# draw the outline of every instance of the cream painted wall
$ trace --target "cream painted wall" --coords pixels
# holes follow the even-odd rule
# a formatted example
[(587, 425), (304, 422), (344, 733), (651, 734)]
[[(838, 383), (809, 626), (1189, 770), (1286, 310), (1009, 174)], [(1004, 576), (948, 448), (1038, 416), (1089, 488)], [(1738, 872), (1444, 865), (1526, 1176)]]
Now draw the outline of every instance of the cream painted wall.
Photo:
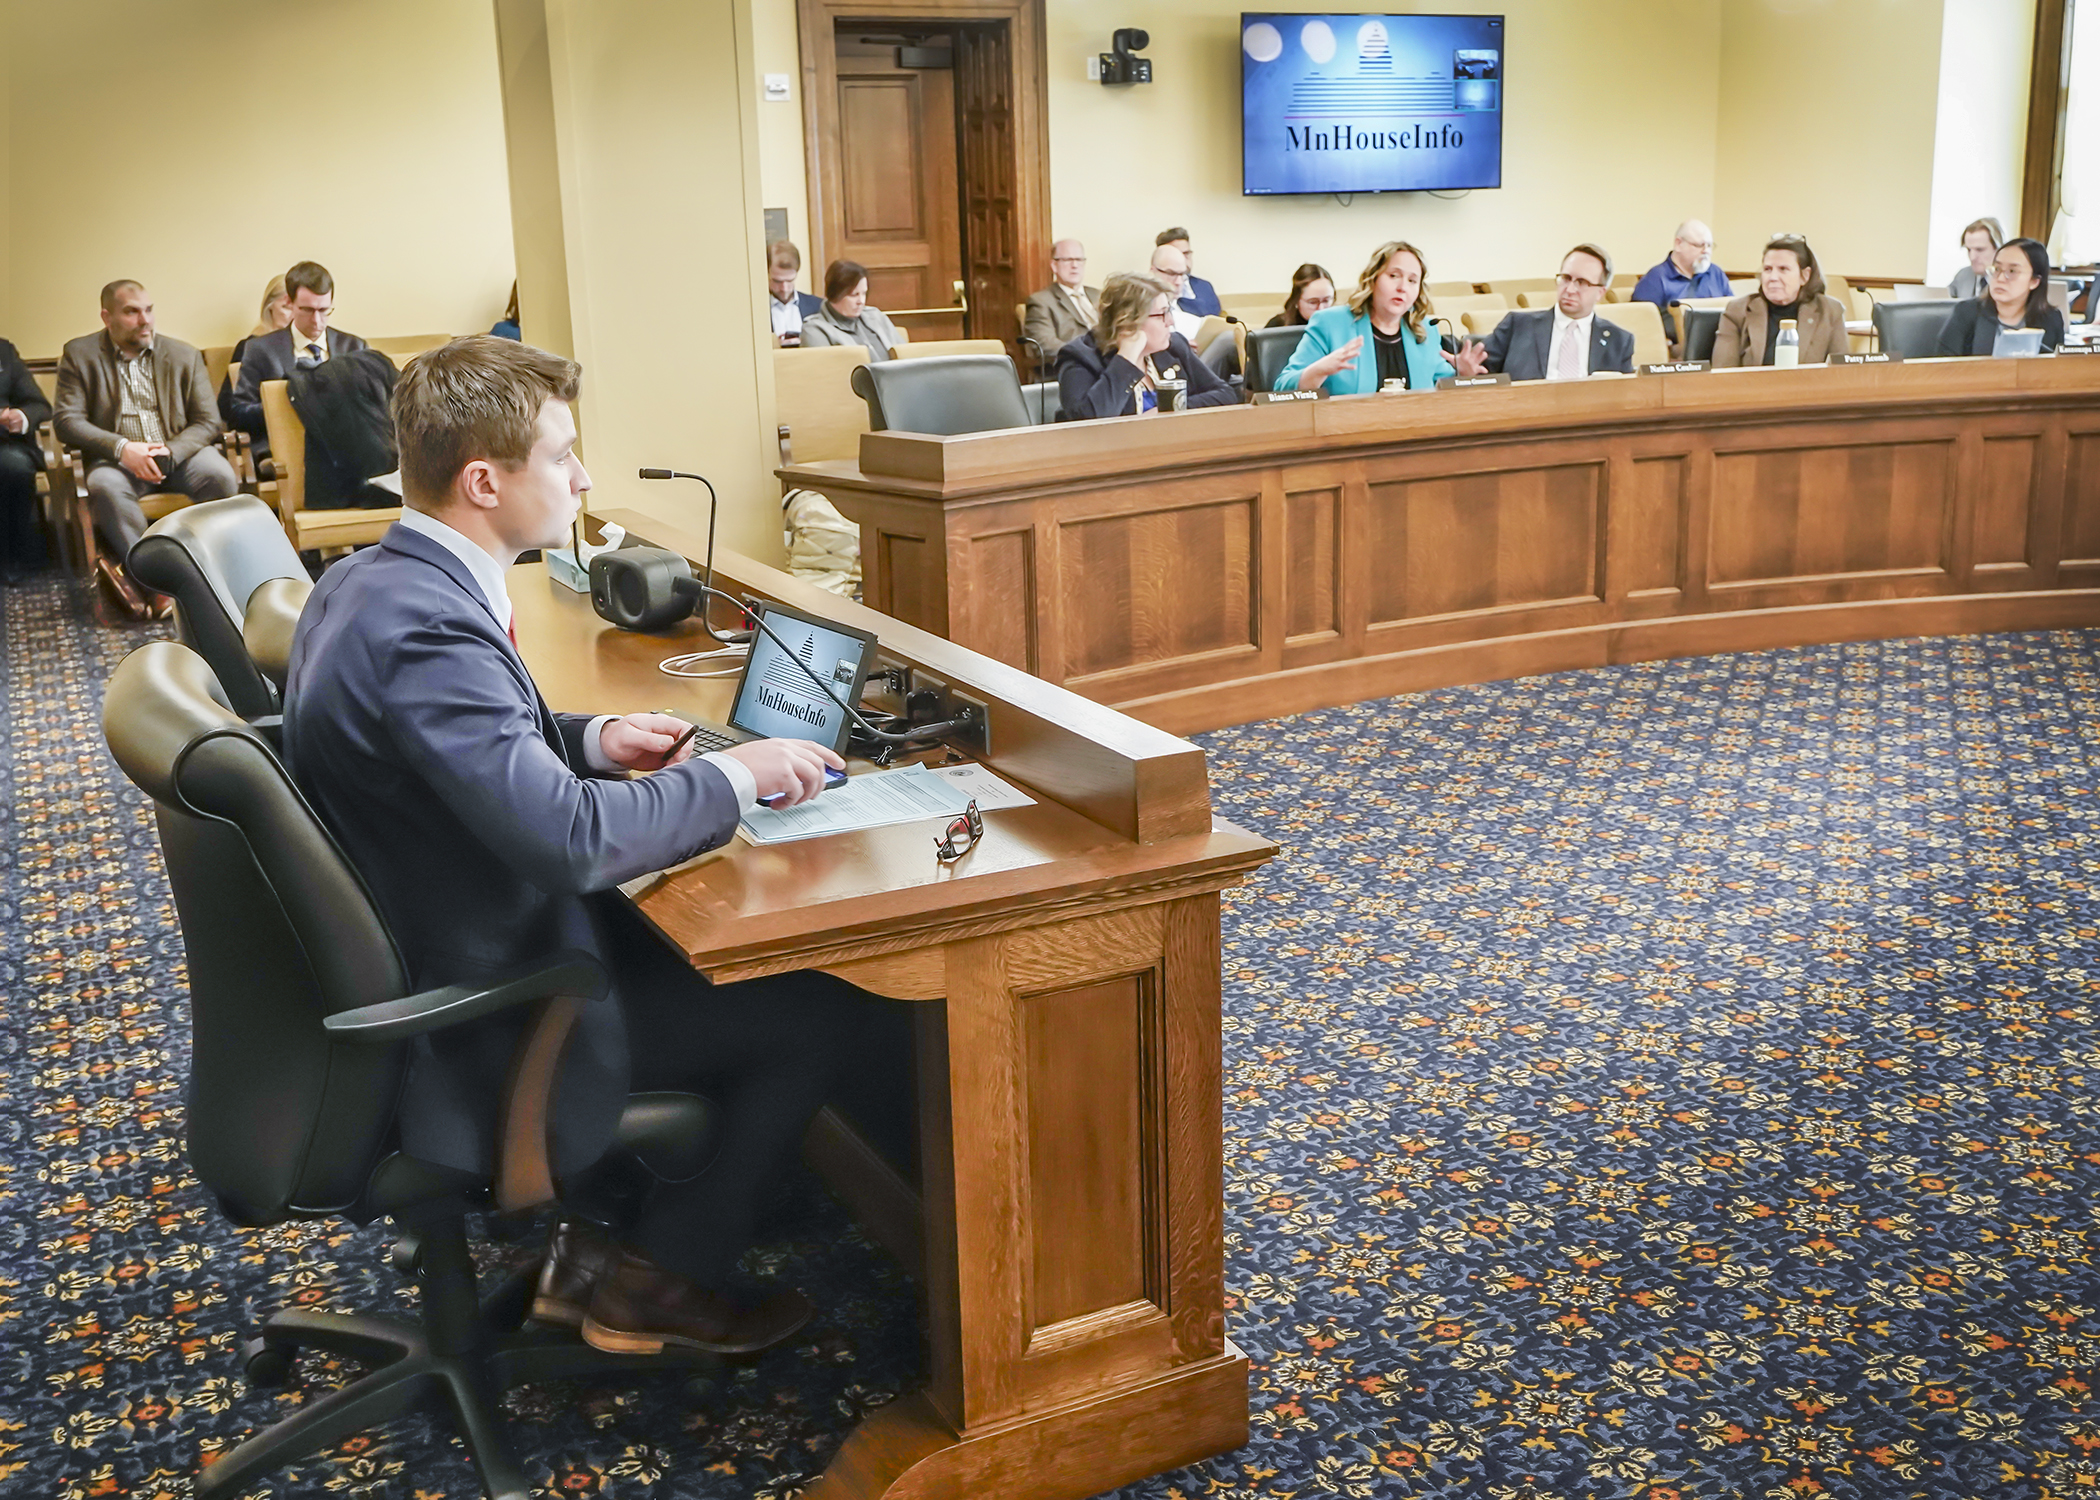
[[(757, 0), (753, 7), (753, 37), (757, 76), (751, 86), (759, 90), (757, 131), (761, 206), (787, 209), (790, 238), (803, 252), (805, 259), (801, 280), (804, 290), (813, 290), (809, 251), (802, 87), (794, 0)], [(790, 98), (784, 102), (764, 100), (762, 79), (767, 74), (786, 74), (790, 80)]]
[(1733, 271), (1752, 268), (1764, 239), (1782, 230), (1805, 233), (1826, 268), (1843, 273), (1912, 277), (1924, 275), (1929, 231), (1943, 0), (1723, 0), (1714, 225), (1720, 261)]
[(1927, 281), (1943, 285), (1968, 262), (1960, 242), (1963, 227), (1981, 216), (1995, 216), (2010, 235), (2018, 232), (2034, 29), (2035, 0), (1944, 0), (1944, 9), (1925, 274)]
[[(490, 0), (337, 0), (327, 5), (269, 0), (66, 0), (57, 4), (10, 0), (0, 53), (0, 145), (13, 173), (0, 177), (0, 331), (31, 357), (55, 355), (64, 340), (97, 327), (96, 293), (106, 280), (134, 276), (154, 294), (166, 332), (200, 345), (232, 342), (251, 328), (264, 282), (300, 258), (317, 258), (336, 276), (341, 326), (369, 335), (486, 329), (502, 311), (514, 273)], [(141, 109), (127, 116), (91, 80), (120, 43), (130, 77), (173, 80), (173, 90), (141, 92)], [(129, 179), (147, 194), (147, 207), (125, 203), (113, 184)], [(321, 85), (296, 99), (295, 65)], [(273, 89), (258, 105), (244, 100), (263, 81)]]

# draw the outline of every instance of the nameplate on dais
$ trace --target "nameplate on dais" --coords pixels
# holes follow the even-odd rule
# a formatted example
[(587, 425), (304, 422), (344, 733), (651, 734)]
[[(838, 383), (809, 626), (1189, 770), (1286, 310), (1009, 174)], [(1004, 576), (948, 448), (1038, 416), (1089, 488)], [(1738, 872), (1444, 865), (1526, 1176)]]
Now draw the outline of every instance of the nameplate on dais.
[(1704, 372), (1710, 370), (1711, 362), (1707, 360), (1681, 360), (1674, 361), (1642, 363), (1638, 368), (1638, 373), (1642, 375), (1664, 375), (1682, 373)]
[(1250, 399), (1251, 404), (1269, 404), (1326, 399), (1327, 392), (1317, 389), (1311, 390), (1254, 392)]
[(1831, 355), (1827, 361), (1827, 365), (1871, 365), (1899, 363), (1903, 361), (1900, 354), (1885, 352), (1874, 352), (1870, 353), (1839, 353)]
[(1463, 389), (1477, 387), (1486, 387), (1511, 384), (1510, 378), (1506, 373), (1471, 376), (1449, 376), (1438, 379), (1436, 383), (1436, 390)]

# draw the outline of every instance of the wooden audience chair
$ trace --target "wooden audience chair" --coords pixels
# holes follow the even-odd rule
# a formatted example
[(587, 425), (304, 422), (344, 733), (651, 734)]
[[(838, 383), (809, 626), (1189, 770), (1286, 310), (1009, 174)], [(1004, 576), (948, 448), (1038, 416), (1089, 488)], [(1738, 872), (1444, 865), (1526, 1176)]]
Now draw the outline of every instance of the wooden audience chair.
[(289, 396), (288, 381), (276, 380), (261, 383), (260, 395), (277, 476), (277, 511), (294, 549), (327, 552), (377, 542), (400, 515), (400, 507), (310, 510), (305, 507), (305, 430)]
[(1523, 307), (1529, 305), (1523, 301), (1522, 294), (1544, 292), (1550, 294), (1558, 288), (1556, 278), (1550, 277), (1506, 278), (1480, 284), (1480, 291), (1500, 294), (1509, 299), (1514, 306)]
[(898, 359), (976, 354), (1007, 354), (1007, 347), (1002, 341), (994, 339), (958, 339), (954, 340), (931, 340), (894, 346), (891, 351), (892, 357)]
[[(1473, 282), (1452, 280), (1429, 283), (1427, 288), (1432, 300), (1440, 304), (1447, 298), (1471, 296), (1480, 293), (1480, 287)], [(1345, 300), (1350, 289), (1338, 285), (1336, 289), (1338, 301)]]
[(1446, 297), (1431, 293), (1434, 315), (1448, 318), (1455, 324), (1460, 322), (1468, 312), (1492, 312), (1498, 316), (1509, 308), (1507, 301), (1501, 294), (1466, 294)]
[(1460, 313), (1457, 320), (1466, 334), (1483, 339), (1489, 336), (1497, 325), (1508, 315), (1508, 309), (1497, 297), (1494, 305), (1486, 305)]
[(773, 358), (778, 434), (782, 464), (858, 458), (860, 434), (870, 430), (866, 403), (851, 390), (852, 370), (869, 362), (869, 351), (858, 344), (775, 349)]
[(1271, 294), (1234, 294), (1230, 296), (1221, 295), (1219, 300), (1224, 313), (1238, 319), (1250, 328), (1260, 329), (1282, 310), (1287, 291), (1281, 290)]
[(1660, 310), (1655, 304), (1644, 301), (1630, 301), (1618, 303), (1598, 303), (1594, 315), (1628, 329), (1635, 338), (1634, 365), (1665, 362), (1669, 357), (1669, 345)]
[(413, 356), (449, 342), (454, 334), (430, 334), (377, 337), (368, 340), (369, 347), (387, 355), (397, 365), (405, 364)]
[(209, 387), (215, 399), (227, 378), (229, 369), (234, 368), (232, 364), (233, 345), (208, 347), (201, 350), (206, 366)]

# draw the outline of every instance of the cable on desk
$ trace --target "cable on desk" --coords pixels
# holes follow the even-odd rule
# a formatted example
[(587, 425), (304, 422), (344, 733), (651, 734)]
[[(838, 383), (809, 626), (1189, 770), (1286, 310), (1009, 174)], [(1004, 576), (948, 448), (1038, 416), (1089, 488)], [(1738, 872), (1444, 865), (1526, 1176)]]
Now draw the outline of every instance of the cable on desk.
[[(739, 674), (742, 670), (741, 661), (748, 655), (749, 647), (745, 644), (737, 644), (704, 652), (679, 654), (664, 659), (658, 663), (658, 670), (667, 675), (689, 679), (726, 677)], [(729, 660), (734, 664), (715, 670), (693, 670), (702, 664), (712, 660)]]

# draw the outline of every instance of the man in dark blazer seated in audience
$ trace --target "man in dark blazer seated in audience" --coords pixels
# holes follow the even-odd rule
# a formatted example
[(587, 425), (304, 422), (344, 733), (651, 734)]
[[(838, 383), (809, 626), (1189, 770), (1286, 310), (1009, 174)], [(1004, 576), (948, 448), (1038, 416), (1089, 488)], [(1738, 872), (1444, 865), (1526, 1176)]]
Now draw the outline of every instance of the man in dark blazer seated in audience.
[(1023, 344), (1031, 345), (1039, 366), (1053, 365), (1063, 344), (1089, 331), (1098, 317), (1099, 288), (1084, 286), (1087, 258), (1083, 243), (1070, 239), (1056, 241), (1051, 250), (1053, 285), (1031, 295), (1026, 301), (1023, 319)]
[(1631, 332), (1594, 314), (1612, 275), (1609, 254), (1596, 245), (1584, 243), (1567, 253), (1559, 273), (1556, 300), (1553, 308), (1517, 310), (1505, 315), (1486, 341), (1486, 367), (1490, 373), (1506, 373), (1514, 381), (1579, 379), (1598, 372), (1633, 373), (1634, 338)]
[(35, 379), (11, 342), (0, 338), (0, 582), (11, 587), (22, 583), (42, 563), (42, 544), (36, 516), (36, 474), (44, 467), (36, 436), (37, 429), (51, 417), (51, 408)]
[[(574, 1177), (602, 1155), (631, 1091), (704, 1092), (723, 1110), (721, 1152), (697, 1178), (658, 1185), (614, 1244), (577, 1224), (558, 1227), (543, 1266), (534, 1316), (575, 1325), (595, 1348), (648, 1353), (669, 1344), (718, 1353), (751, 1353), (792, 1335), (812, 1310), (797, 1291), (737, 1293), (730, 1272), (752, 1239), (757, 1212), (857, 1041), (868, 998), (847, 983), (811, 972), (711, 986), (641, 922), (614, 887), (725, 843), (759, 797), (792, 806), (818, 794), (835, 753), (805, 740), (764, 740), (664, 763), (685, 724), (657, 713), (594, 717), (551, 713), (514, 646), (504, 571), (522, 551), (562, 543), (590, 481), (574, 453), (578, 366), (545, 350), (476, 334), (423, 354), (400, 376), (393, 402), (406, 510), (379, 543), (328, 569), (303, 610), (292, 648), (283, 731), (289, 769), (375, 895), (417, 989), (477, 981), (578, 948), (598, 956), (613, 976), (613, 995), (586, 1008), (564, 1055), (549, 1138), (557, 1179)], [(499, 1096), (523, 1022), (503, 1016), (418, 1041), (400, 1108), (403, 1147), (416, 1157), (479, 1172), (491, 1168)]]
[(233, 425), (251, 435), (253, 452), (258, 464), (271, 456), (259, 389), (264, 381), (288, 379), (294, 369), (314, 368), (332, 358), (367, 348), (366, 341), (358, 336), (329, 326), (333, 305), (333, 280), (326, 268), (312, 261), (302, 261), (286, 272), (285, 280), (292, 321), (285, 327), (247, 341), (241, 364), (239, 381), (232, 394), (230, 412)]

